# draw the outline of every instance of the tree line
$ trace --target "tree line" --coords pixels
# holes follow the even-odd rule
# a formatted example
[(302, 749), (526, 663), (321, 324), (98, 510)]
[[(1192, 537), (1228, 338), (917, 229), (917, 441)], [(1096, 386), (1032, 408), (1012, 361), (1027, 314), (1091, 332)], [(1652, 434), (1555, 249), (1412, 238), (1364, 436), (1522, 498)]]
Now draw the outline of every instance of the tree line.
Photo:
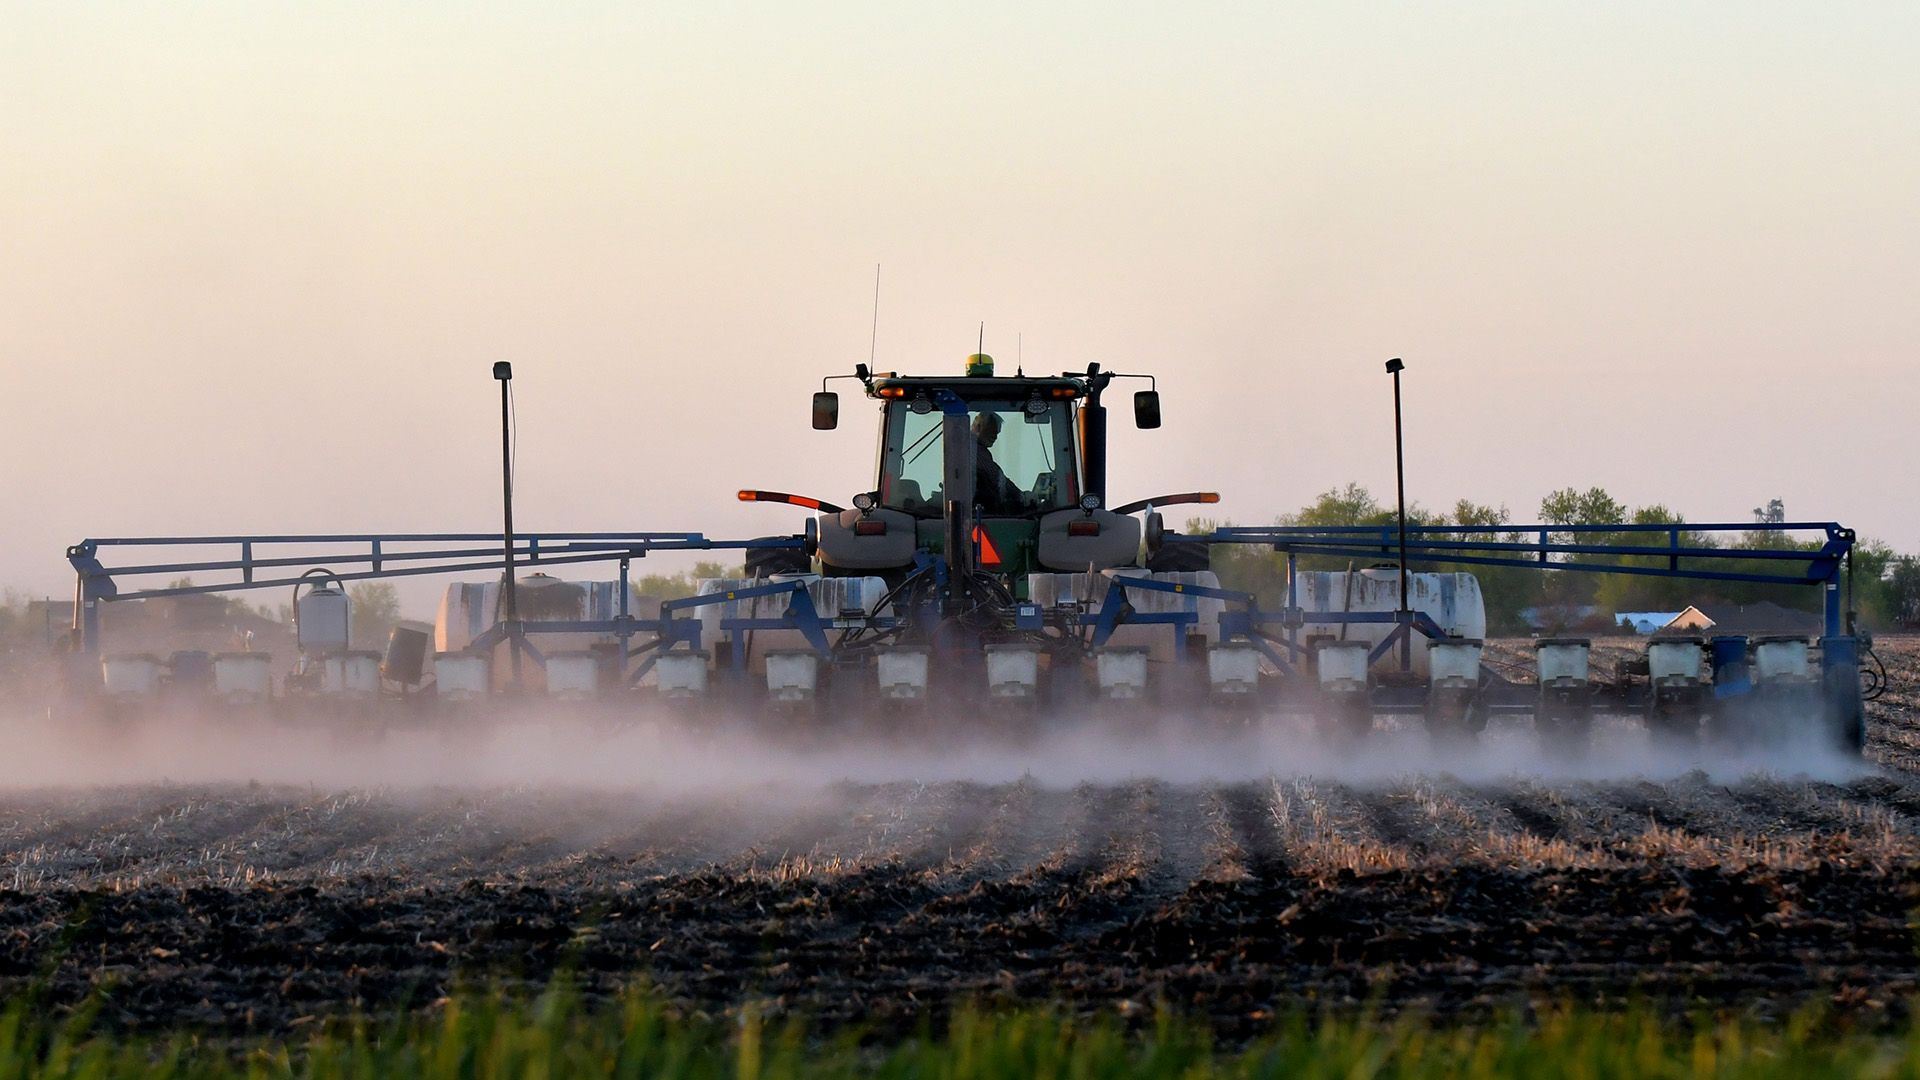
[[(1411, 559), (1413, 571), (1466, 570), (1477, 576), (1485, 599), (1490, 633), (1518, 633), (1535, 624), (1555, 628), (1611, 626), (1615, 612), (1680, 611), (1691, 604), (1771, 602), (1813, 612), (1824, 602), (1819, 590), (1802, 586), (1583, 572), (1546, 572), (1520, 567), (1477, 566)], [(1536, 521), (1547, 526), (1661, 525), (1677, 529), (1681, 546), (1741, 550), (1818, 551), (1822, 541), (1798, 540), (1776, 527), (1787, 520), (1782, 500), (1774, 499), (1753, 511), (1753, 528), (1737, 534), (1687, 531), (1685, 516), (1662, 504), (1631, 507), (1602, 488), (1567, 488), (1551, 492), (1541, 500)], [(1886, 629), (1920, 625), (1920, 557), (1899, 554), (1885, 542), (1861, 537), (1854, 545), (1854, 607), (1866, 627)], [(1397, 528), (1397, 509), (1379, 502), (1364, 485), (1350, 484), (1321, 493), (1311, 504), (1275, 520), (1276, 526)], [(1213, 568), (1223, 587), (1255, 593), (1263, 607), (1283, 607), (1286, 595), (1286, 555), (1250, 545), (1222, 545), (1212, 551)], [(1509, 542), (1520, 537), (1491, 530), (1513, 522), (1507, 507), (1484, 505), (1460, 498), (1449, 510), (1435, 511), (1414, 503), (1408, 507), (1408, 526), (1461, 526), (1473, 530), (1455, 537), (1462, 542)], [(1674, 533), (1579, 533), (1579, 543), (1599, 546), (1664, 545)], [(1391, 556), (1358, 558), (1299, 556), (1302, 570), (1362, 569), (1391, 561)], [(1592, 564), (1665, 566), (1666, 558), (1581, 555), (1561, 559)], [(1732, 559), (1695, 558), (1682, 564), (1697, 569), (1735, 571), (1752, 567)], [(1226, 523), (1197, 518), (1186, 523), (1188, 533), (1209, 531)], [(1785, 560), (1776, 564), (1778, 573), (1795, 574), (1807, 565)], [(1512, 557), (1496, 550), (1464, 550), (1463, 556)], [(1572, 541), (1573, 533), (1553, 534), (1555, 542)]]

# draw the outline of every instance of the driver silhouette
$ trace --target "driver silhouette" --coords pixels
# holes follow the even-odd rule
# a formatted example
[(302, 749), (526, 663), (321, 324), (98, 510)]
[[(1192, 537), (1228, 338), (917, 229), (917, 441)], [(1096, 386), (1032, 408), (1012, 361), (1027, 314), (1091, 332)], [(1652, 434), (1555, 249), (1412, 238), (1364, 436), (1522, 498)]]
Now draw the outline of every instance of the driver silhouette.
[(986, 514), (1001, 514), (1018, 513), (1024, 511), (1024, 501), (1021, 490), (1009, 479), (993, 457), (991, 449), (1002, 430), (1003, 421), (996, 412), (982, 412), (973, 421), (971, 429), (976, 441), (976, 501)]

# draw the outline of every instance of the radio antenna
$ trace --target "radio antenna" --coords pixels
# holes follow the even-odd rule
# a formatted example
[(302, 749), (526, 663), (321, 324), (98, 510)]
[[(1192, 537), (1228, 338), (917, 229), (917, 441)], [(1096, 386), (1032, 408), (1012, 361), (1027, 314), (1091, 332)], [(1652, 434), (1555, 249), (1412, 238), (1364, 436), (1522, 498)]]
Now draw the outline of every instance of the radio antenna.
[(881, 265), (876, 262), (875, 293), (874, 297), (872, 333), (870, 339), (870, 351), (869, 370), (873, 368), (877, 347), (877, 328), (880, 288), (880, 277)]
[(1016, 378), (1023, 378), (1023, 332), (1017, 335), (1017, 363)]
[(984, 321), (980, 323), (979, 339), (979, 343), (976, 350), (977, 354), (984, 354)]

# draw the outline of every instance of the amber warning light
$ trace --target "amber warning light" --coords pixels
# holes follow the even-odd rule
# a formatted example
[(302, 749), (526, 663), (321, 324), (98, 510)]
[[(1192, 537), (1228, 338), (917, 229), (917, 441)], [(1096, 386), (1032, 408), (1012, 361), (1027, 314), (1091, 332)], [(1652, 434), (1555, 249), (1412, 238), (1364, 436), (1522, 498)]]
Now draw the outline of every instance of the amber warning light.
[(824, 501), (802, 496), (778, 492), (758, 490), (740, 490), (737, 494), (738, 501), (749, 502), (766, 502), (783, 503), (831, 513), (842, 513), (844, 508)]

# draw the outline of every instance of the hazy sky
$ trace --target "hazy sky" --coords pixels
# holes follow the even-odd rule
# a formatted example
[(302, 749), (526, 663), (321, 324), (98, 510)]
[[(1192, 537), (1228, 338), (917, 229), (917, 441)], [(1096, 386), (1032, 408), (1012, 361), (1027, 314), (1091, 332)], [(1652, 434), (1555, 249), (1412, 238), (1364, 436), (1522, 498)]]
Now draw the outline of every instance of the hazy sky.
[(497, 528), (496, 359), (516, 364), (522, 528), (685, 529), (736, 537), (798, 529), (798, 513), (734, 502), (742, 485), (844, 497), (870, 482), (875, 440), (865, 402), (847, 396), (838, 433), (808, 429), (808, 393), (868, 357), (874, 263), (884, 264), (877, 350), (881, 369), (955, 371), (985, 320), (987, 349), (1010, 368), (1022, 341), (1029, 371), (1101, 364), (1160, 375), (1167, 426), (1116, 432), (1113, 498), (1213, 486), (1232, 519), (1262, 523), (1338, 483), (1393, 486), (1388, 356), (1407, 358), (1410, 495), (1431, 506), (1466, 496), (1529, 519), (1552, 487), (1600, 484), (1631, 505), (1662, 501), (1696, 520), (1739, 520), (1774, 496), (1797, 518), (1837, 519), (1907, 551), (1920, 550), (1914, 470), (1920, 355), (1920, 7), (1912, 4), (1090, 5), (89, 4), (10, 2), (0, 16), (0, 492), (0, 584), (68, 593), (62, 546), (86, 536), (175, 532)]

